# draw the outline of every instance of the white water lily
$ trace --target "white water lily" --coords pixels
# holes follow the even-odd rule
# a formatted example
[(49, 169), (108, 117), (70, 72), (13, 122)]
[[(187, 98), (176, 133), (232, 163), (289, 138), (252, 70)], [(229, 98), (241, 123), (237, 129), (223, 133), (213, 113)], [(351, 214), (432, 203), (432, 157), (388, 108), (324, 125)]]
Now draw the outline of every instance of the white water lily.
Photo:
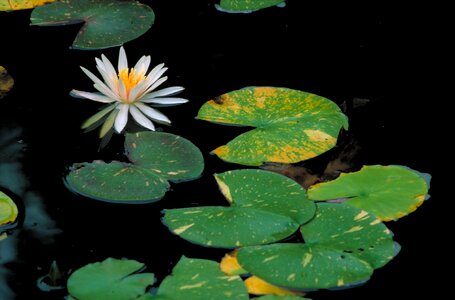
[(127, 57), (124, 49), (122, 46), (120, 49), (117, 71), (106, 57), (102, 54), (101, 59), (96, 58), (97, 68), (103, 79), (103, 82), (91, 72), (83, 67), (80, 67), (83, 71), (94, 83), (94, 87), (100, 93), (95, 93), (76, 90), (72, 90), (70, 94), (74, 97), (83, 98), (103, 103), (113, 103), (108, 106), (84, 122), (82, 126), (83, 129), (87, 128), (106, 117), (100, 132), (100, 137), (102, 137), (113, 127), (119, 134), (127, 125), (129, 113), (137, 123), (150, 130), (154, 131), (155, 127), (151, 120), (155, 121), (159, 123), (170, 124), (171, 122), (165, 115), (146, 104), (169, 105), (176, 105), (188, 102), (188, 100), (181, 98), (170, 97), (180, 92), (185, 88), (178, 86), (170, 87), (158, 90), (155, 90), (168, 79), (165, 77), (161, 77), (167, 69), (163, 64), (158, 65), (147, 73), (151, 61), (150, 56), (142, 56), (133, 68), (128, 67)]

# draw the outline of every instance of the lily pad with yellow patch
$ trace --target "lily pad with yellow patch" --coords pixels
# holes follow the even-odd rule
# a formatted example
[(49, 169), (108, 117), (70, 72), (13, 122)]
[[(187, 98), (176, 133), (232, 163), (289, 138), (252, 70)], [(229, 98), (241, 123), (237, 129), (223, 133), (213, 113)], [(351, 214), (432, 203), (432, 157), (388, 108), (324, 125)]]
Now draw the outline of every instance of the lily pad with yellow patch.
[(58, 0), (0, 0), (0, 11), (6, 11), (17, 10), (28, 9), (47, 4), (57, 1)]
[[(8, 196), (4, 193), (0, 191), (0, 226), (12, 223), (16, 221), (18, 214), (18, 210), (16, 205), (9, 196)], [(1, 226), (0, 229), (1, 231)]]
[(207, 102), (200, 108), (197, 118), (203, 120), (224, 124), (247, 126), (256, 128), (237, 137), (225, 145), (217, 148), (211, 152), (228, 162), (253, 166), (258, 166), (266, 162), (287, 163), (294, 163), (312, 158), (327, 151), (336, 145), (338, 135), (341, 128), (348, 129), (348, 120), (335, 103), (323, 97), (313, 94), (285, 88), (263, 87), (250, 87), (228, 93)]
[(7, 71), (4, 67), (0, 66), (0, 99), (2, 99), (12, 88), (14, 84), (14, 82), (13, 78), (9, 75)]

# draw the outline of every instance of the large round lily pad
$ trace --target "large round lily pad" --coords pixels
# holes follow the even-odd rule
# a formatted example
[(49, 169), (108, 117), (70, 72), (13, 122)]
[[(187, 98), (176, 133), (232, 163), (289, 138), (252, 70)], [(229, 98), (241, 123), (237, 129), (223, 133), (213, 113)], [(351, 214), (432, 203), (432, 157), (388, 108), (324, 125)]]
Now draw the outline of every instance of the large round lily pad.
[(279, 241), (293, 234), (301, 225), (314, 217), (315, 209), (314, 203), (306, 199), (306, 191), (296, 183), (287, 177), (271, 172), (260, 170), (237, 170), (223, 173), (215, 176), (220, 189), (230, 203), (230, 207), (200, 207), (165, 210), (163, 221), (172, 232), (187, 240), (197, 244), (214, 247), (233, 248), (243, 246), (264, 244)]
[(131, 134), (127, 134), (125, 142), (126, 152), (132, 163), (114, 161), (107, 163), (96, 161), (92, 163), (84, 163), (74, 164), (72, 169), (66, 178), (68, 188), (84, 196), (99, 200), (123, 203), (139, 203), (156, 201), (161, 199), (169, 188), (169, 180), (173, 181), (190, 180), (198, 178), (203, 171), (204, 163), (202, 155), (198, 148), (188, 140), (172, 134), (156, 132), (142, 132)]
[(134, 260), (121, 260), (109, 258), (105, 260), (106, 261), (89, 264), (75, 271), (70, 277), (67, 284), (69, 292), (73, 298), (84, 300), (98, 300), (102, 299), (117, 300), (122, 300), (135, 299), (145, 294), (146, 288), (152, 285), (155, 281), (153, 273), (138, 273), (144, 266), (143, 264)]
[(374, 166), (364, 166), (359, 172), (341, 174), (340, 177), (330, 182), (320, 183), (310, 187), (308, 191), (308, 195), (310, 199), (323, 201), (339, 199), (344, 200), (345, 204), (360, 208), (376, 216), (384, 221), (388, 221), (400, 218), (416, 210), (423, 202), (427, 197), (429, 186), (428, 174), (422, 174), (408, 168), (400, 166), (384, 166), (376, 165)]
[(221, 0), (219, 5), (216, 6), (218, 10), (229, 12), (252, 12), (261, 9), (278, 5), (279, 4), (284, 3), (284, 0)]
[(381, 221), (367, 212), (360, 209), (342, 204), (322, 203), (318, 205), (318, 210), (314, 219), (300, 228), (300, 229), (306, 243), (317, 245), (324, 245), (332, 248), (339, 249), (347, 253), (351, 253), (361, 259), (367, 261), (373, 268), (378, 268), (384, 265), (392, 259), (396, 254), (397, 247), (392, 238), (393, 234)]
[(241, 135), (231, 141), (226, 145), (217, 148), (213, 152), (225, 161), (246, 165), (257, 166), (265, 162), (293, 163), (309, 159), (319, 155), (334, 147), (341, 127), (348, 128), (347, 118), (335, 103), (325, 98), (310, 93), (284, 88), (262, 87), (250, 87), (228, 93), (209, 101), (202, 106), (198, 114), (198, 119), (225, 124), (229, 124), (256, 127), (256, 128)]
[(80, 49), (97, 49), (118, 46), (126, 42), (134, 39), (142, 35), (152, 26), (155, 17), (152, 9), (148, 6), (135, 1), (99, 0), (66, 0), (35, 8), (31, 14), (31, 25), (49, 26), (64, 25), (84, 22), (84, 25), (76, 37), (73, 43), (73, 48)]
[(185, 299), (189, 300), (210, 299), (228, 299), (243, 300), (249, 299), (247, 290), (243, 282), (239, 276), (227, 276), (220, 271), (219, 264), (213, 261), (200, 259), (190, 259), (183, 256), (174, 268), (171, 275), (165, 278), (161, 284), (154, 299), (166, 300)]
[[(7, 224), (12, 223), (17, 219), (18, 214), (18, 210), (16, 205), (9, 196), (0, 191), (0, 226), (3, 225)], [(0, 234), (1, 232), (1, 226), (0, 228)]]

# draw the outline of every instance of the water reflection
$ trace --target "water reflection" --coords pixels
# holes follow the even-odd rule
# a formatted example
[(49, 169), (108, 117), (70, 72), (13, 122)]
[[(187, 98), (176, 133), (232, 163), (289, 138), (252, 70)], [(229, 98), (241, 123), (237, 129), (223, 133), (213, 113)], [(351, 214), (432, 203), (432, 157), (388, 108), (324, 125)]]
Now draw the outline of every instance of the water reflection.
[(9, 267), (10, 264), (18, 261), (18, 253), (22, 251), (26, 252), (28, 243), (19, 243), (19, 239), (33, 239), (33, 244), (38, 243), (45, 245), (53, 242), (56, 235), (62, 231), (56, 225), (55, 221), (51, 219), (47, 213), (42, 199), (36, 191), (29, 190), (29, 181), (24, 173), (21, 160), (26, 146), (21, 140), (22, 130), (19, 126), (12, 126), (0, 128), (0, 185), (1, 189), (6, 188), (18, 196), (23, 201), (23, 205), (17, 205), (24, 208), (18, 212), (24, 219), (22, 227), (12, 231), (8, 234), (7, 238), (0, 241), (0, 299), (4, 300), (8, 300), (16, 298), (9, 283), (12, 278), (13, 272)]

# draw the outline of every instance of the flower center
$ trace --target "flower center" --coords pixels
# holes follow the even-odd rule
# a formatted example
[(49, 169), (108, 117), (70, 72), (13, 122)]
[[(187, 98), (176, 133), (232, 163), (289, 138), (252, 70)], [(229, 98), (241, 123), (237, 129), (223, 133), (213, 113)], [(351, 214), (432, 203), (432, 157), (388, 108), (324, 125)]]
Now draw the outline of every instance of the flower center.
[(123, 83), (125, 87), (126, 91), (126, 96), (128, 100), (131, 91), (137, 84), (146, 78), (145, 73), (143, 72), (137, 73), (135, 69), (134, 68), (128, 69), (126, 68), (121, 70), (118, 74), (119, 80), (121, 80)]

